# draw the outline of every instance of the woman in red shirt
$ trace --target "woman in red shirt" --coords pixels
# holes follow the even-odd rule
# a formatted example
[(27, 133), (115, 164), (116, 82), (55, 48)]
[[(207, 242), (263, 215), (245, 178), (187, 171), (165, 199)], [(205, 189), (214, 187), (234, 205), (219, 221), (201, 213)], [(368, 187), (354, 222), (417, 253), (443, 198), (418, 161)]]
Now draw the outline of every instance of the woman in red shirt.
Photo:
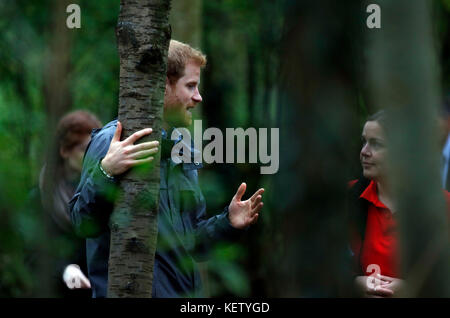
[[(362, 137), (363, 144), (360, 154), (360, 159), (363, 170), (363, 178), (351, 182), (349, 206), (352, 229), (351, 245), (356, 273), (355, 286), (360, 295), (366, 296), (385, 297), (396, 296), (405, 284), (399, 273), (399, 254), (397, 241), (398, 235), (396, 217), (396, 208), (387, 178), (387, 152), (385, 131), (386, 115), (384, 111), (380, 111), (368, 118), (363, 128)], [(447, 206), (450, 206), (450, 193), (445, 191)]]
[(403, 280), (398, 278), (396, 258), (397, 252), (395, 209), (389, 188), (386, 179), (386, 158), (387, 152), (385, 135), (382, 125), (385, 118), (384, 111), (380, 111), (368, 119), (364, 126), (362, 133), (362, 148), (360, 154), (360, 159), (363, 170), (363, 174), (366, 179), (352, 182), (350, 186), (359, 188), (359, 198), (363, 199), (363, 209), (367, 209), (367, 213), (361, 222), (364, 226), (359, 234), (355, 232), (351, 247), (359, 275), (355, 279), (355, 285), (360, 294), (367, 296), (393, 296), (403, 284)]
[(397, 243), (397, 236), (396, 207), (387, 180), (386, 158), (387, 154), (385, 131), (385, 122), (386, 116), (383, 110), (368, 118), (362, 132), (362, 146), (360, 157), (364, 178), (351, 182), (351, 201), (354, 206), (350, 205), (351, 217), (353, 227), (351, 243), (351, 247), (355, 263), (357, 275), (355, 279), (355, 286), (360, 295), (367, 296), (389, 297), (397, 295), (399, 291), (405, 285), (398, 272), (399, 266)]

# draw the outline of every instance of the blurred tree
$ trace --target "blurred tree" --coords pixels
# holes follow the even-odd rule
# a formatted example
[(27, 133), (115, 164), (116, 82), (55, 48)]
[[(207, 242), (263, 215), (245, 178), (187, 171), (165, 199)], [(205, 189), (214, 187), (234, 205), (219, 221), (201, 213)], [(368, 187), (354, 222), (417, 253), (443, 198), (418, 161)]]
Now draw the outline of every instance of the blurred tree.
[(82, 19), (81, 24), (81, 29), (76, 29), (72, 30), (73, 35), (71, 59), (73, 67), (70, 78), (71, 80), (70, 87), (73, 98), (73, 108), (77, 109), (82, 108), (91, 110), (94, 113), (104, 122), (108, 122), (113, 118), (117, 117), (117, 110), (119, 91), (119, 59), (114, 31), (117, 23), (120, 1), (100, 1), (80, 0), (77, 2), (80, 6)]
[(192, 0), (188, 1), (182, 0), (172, 0), (172, 6), (169, 21), (172, 28), (172, 38), (179, 41), (186, 43), (196, 48), (201, 47), (202, 25), (202, 0)]
[(66, 15), (61, 13), (66, 12), (66, 7), (70, 4), (70, 0), (64, 0), (60, 1), (55, 1), (52, 7), (52, 13), (51, 32), (49, 35), (49, 48), (44, 57), (44, 62), (45, 68), (43, 74), (44, 79), (43, 84), (43, 93), (45, 102), (45, 106), (47, 114), (47, 126), (50, 132), (54, 131), (58, 120), (71, 108), (72, 104), (71, 93), (69, 89), (69, 77), (71, 66), (70, 60), (72, 32), (66, 25)]
[[(276, 108), (277, 88), (279, 84), (279, 66), (278, 55), (280, 47), (279, 42), (284, 17), (283, 1), (240, 1), (236, 0), (224, 1), (203, 1), (203, 46), (208, 57), (208, 63), (203, 76), (203, 127), (216, 127), (224, 131), (228, 127), (258, 128), (276, 126)], [(264, 293), (263, 283), (266, 277), (261, 265), (261, 259), (265, 258), (266, 252), (261, 247), (261, 236), (264, 236), (265, 224), (269, 219), (271, 205), (267, 201), (257, 225), (251, 227), (249, 233), (229, 256), (222, 258), (223, 252), (217, 251), (218, 259), (211, 263), (227, 263), (229, 268), (234, 268), (234, 274), (226, 278), (217, 266), (210, 265), (211, 284), (219, 287), (211, 289), (214, 295), (239, 295), (260, 294)], [(251, 190), (262, 186), (267, 188), (273, 177), (261, 178), (258, 164), (225, 164), (206, 165), (202, 172), (202, 190), (207, 200), (208, 209), (211, 213), (223, 209), (223, 205), (229, 197), (233, 196), (234, 189), (244, 180)], [(245, 151), (249, 154), (249, 145), (247, 141)], [(228, 284), (232, 277), (236, 283)], [(252, 269), (248, 273), (244, 269)], [(270, 194), (267, 190), (265, 196)]]
[(320, 2), (304, 1), (285, 1), (286, 22), (284, 28), (282, 45), (280, 49), (282, 66), (281, 102), (282, 112), (280, 138), (280, 170), (276, 176), (274, 188), (277, 194), (273, 206), (275, 210), (271, 218), (271, 229), (265, 236), (275, 238), (263, 246), (267, 253), (271, 252), (269, 276), (271, 281), (266, 281), (268, 294), (272, 296), (291, 297), (326, 297), (349, 296), (351, 279), (349, 268), (350, 254), (347, 247), (345, 207), (346, 186), (351, 155), (348, 147), (349, 141), (359, 137), (356, 116), (358, 75), (355, 64), (357, 53), (352, 43), (361, 40), (361, 30), (364, 24), (363, 15), (365, 10), (359, 2), (348, 2), (345, 6), (334, 1), (325, 0)]
[[(188, 1), (182, 0), (172, 0), (171, 5), (171, 11), (169, 21), (172, 31), (172, 38), (174, 39), (188, 44), (195, 48), (202, 48), (202, 42), (203, 27), (202, 22), (202, 0), (192, 0)], [(200, 118), (202, 118), (202, 107), (196, 107), (191, 110), (193, 120)]]
[[(44, 106), (46, 111), (46, 120), (47, 128), (45, 131), (45, 148), (47, 153), (46, 158), (47, 158), (43, 190), (46, 193), (52, 192), (56, 188), (55, 183), (57, 179), (56, 164), (57, 157), (53, 155), (59, 145), (52, 144), (54, 131), (56, 131), (57, 121), (72, 107), (72, 102), (71, 93), (69, 89), (69, 77), (71, 65), (70, 57), (71, 47), (71, 30), (67, 28), (65, 11), (70, 2), (69, 0), (54, 1), (51, 6), (52, 14), (52, 19), (50, 24), (49, 47), (44, 56), (43, 87)], [(40, 256), (38, 264), (40, 275), (43, 280), (50, 280), (53, 274), (49, 271), (55, 267), (49, 265), (51, 250), (48, 234), (52, 225), (47, 220), (49, 219), (42, 217), (43, 229), (38, 247)], [(42, 282), (40, 290), (40, 296), (45, 297), (53, 297), (54, 291), (49, 289), (55, 285), (48, 282)], [(54, 196), (47, 195), (43, 195), (44, 200), (51, 200)], [(53, 206), (53, 203), (48, 202), (44, 202), (44, 206)]]
[[(129, 137), (134, 132), (149, 127), (153, 128), (152, 138), (161, 141), (161, 133), (166, 74), (167, 53), (170, 39), (170, 27), (168, 23), (170, 8), (170, 0), (152, 0), (137, 2), (130, 0), (122, 0), (116, 32), (121, 65), (120, 70), (119, 119), (123, 126), (122, 139)], [(153, 268), (157, 236), (157, 218), (159, 202), (160, 175), (159, 162), (160, 151), (152, 163), (132, 170), (125, 174), (120, 182), (121, 195), (117, 201), (111, 219), (111, 238), (108, 280), (108, 297), (139, 297), (149, 298), (152, 294)], [(140, 142), (148, 141), (149, 137), (141, 138)]]
[[(6, 5), (3, 1), (0, 5), (0, 13), (7, 23), (1, 27), (6, 27), (9, 31), (2, 33), (2, 62), (0, 68), (2, 75), (2, 80), (0, 84), (0, 108), (3, 114), (0, 124), (0, 130), (4, 129), (3, 137), (7, 138), (9, 146), (4, 153), (9, 162), (4, 162), (7, 169), (14, 172), (14, 177), (21, 186), (16, 189), (15, 197), (19, 200), (13, 199), (3, 201), (9, 214), (10, 226), (20, 234), (15, 245), (17, 254), (23, 257), (22, 264), (16, 265), (20, 270), (22, 278), (29, 280), (26, 285), (28, 290), (23, 290), (24, 295), (45, 297), (53, 295), (46, 282), (50, 277), (47, 264), (49, 251), (48, 241), (46, 237), (46, 223), (33, 213), (35, 207), (28, 205), (29, 191), (32, 186), (36, 185), (36, 177), (39, 173), (34, 169), (40, 169), (43, 155), (46, 151), (46, 145), (50, 144), (45, 137), (50, 135), (53, 131), (50, 125), (47, 130), (40, 129), (44, 118), (56, 117), (55, 112), (64, 111), (64, 107), (60, 107), (57, 100), (53, 98), (53, 110), (43, 110), (44, 105), (52, 104), (49, 100), (44, 104), (43, 73), (48, 74), (55, 73), (55, 68), (48, 64), (50, 72), (42, 72), (41, 67), (44, 63), (38, 57), (42, 56), (44, 45), (47, 39), (43, 34), (49, 33), (56, 36), (52, 40), (64, 38), (65, 21), (64, 16), (65, 9), (64, 2), (52, 3), (44, 0), (38, 10), (37, 5), (19, 1)], [(31, 275), (31, 270), (26, 262), (27, 252), (34, 249), (41, 255), (36, 273), (42, 277), (41, 284), (37, 284), (36, 278)], [(53, 46), (47, 52), (60, 62), (62, 56), (68, 56), (68, 48)], [(55, 77), (62, 75), (61, 82), (68, 77), (64, 71)], [(48, 94), (58, 95), (58, 86)], [(5, 184), (10, 184), (13, 178), (5, 178)], [(36, 143), (36, 131), (42, 132)], [(67, 70), (67, 57), (62, 67)], [(7, 271), (5, 275), (15, 275)], [(63, 18), (64, 26), (59, 18)], [(48, 23), (41, 23), (47, 19)], [(30, 291), (34, 288), (36, 293)], [(69, 95), (65, 98), (71, 99)]]
[(444, 94), (450, 94), (450, 0), (437, 0), (433, 2), (432, 13), (433, 18), (432, 25), (434, 33), (434, 42), (438, 55), (441, 69), (442, 83)]
[(370, 32), (371, 53), (369, 57), (371, 93), (376, 105), (382, 105), (392, 115), (388, 133), (390, 146), (390, 171), (399, 219), (401, 255), (401, 272), (407, 283), (403, 296), (410, 297), (450, 297), (450, 265), (449, 224), (439, 178), (440, 157), (439, 140), (437, 133), (437, 110), (442, 100), (441, 96), (440, 74), (436, 48), (440, 47), (434, 43), (432, 24), (432, 1), (415, 1), (413, 6), (406, 0), (393, 1), (379, 1), (383, 11), (383, 26), (379, 32)]

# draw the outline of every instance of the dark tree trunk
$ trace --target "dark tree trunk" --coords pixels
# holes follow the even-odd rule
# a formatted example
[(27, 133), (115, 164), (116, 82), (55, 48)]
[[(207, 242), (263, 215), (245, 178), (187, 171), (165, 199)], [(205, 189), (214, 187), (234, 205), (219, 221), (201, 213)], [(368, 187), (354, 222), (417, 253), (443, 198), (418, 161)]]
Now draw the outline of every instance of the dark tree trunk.
[(71, 42), (73, 31), (67, 28), (66, 23), (67, 14), (65, 14), (66, 8), (71, 2), (68, 0), (55, 1), (53, 8), (53, 22), (52, 26), (53, 32), (51, 38), (49, 54), (46, 56), (44, 74), (44, 91), (45, 105), (47, 112), (47, 125), (49, 133), (53, 134), (56, 124), (60, 117), (68, 111), (71, 107), (72, 101), (69, 89), (70, 60)]
[(405, 0), (379, 2), (382, 9), (382, 28), (376, 32), (370, 32), (370, 76), (371, 92), (377, 105), (387, 109), (392, 116), (389, 135), (390, 176), (398, 213), (401, 253), (401, 273), (408, 286), (400, 296), (411, 297), (450, 297), (450, 256), (448, 219), (446, 213), (445, 203), (440, 184), (439, 171), (441, 156), (436, 126), (437, 111), (441, 101), (436, 46), (433, 42), (431, 7), (432, 3), (427, 1), (415, 1), (413, 6)]
[(267, 286), (268, 294), (284, 297), (333, 297), (350, 295), (351, 278), (348, 261), (350, 257), (346, 232), (345, 202), (350, 158), (349, 141), (360, 136), (353, 113), (356, 108), (354, 53), (351, 49), (351, 42), (359, 40), (359, 21), (364, 11), (357, 2), (342, 7), (338, 2), (326, 0), (319, 3), (308, 1), (286, 2), (286, 23), (283, 35), (283, 45), (280, 50), (282, 63), (280, 93), (282, 112), (280, 135), (280, 170), (274, 177), (277, 206), (271, 220), (272, 232), (266, 233), (272, 240), (265, 249), (273, 251), (271, 269), (268, 274), (271, 279)]
[[(44, 97), (47, 121), (47, 128), (44, 132), (47, 141), (46, 148), (46, 163), (44, 189), (42, 194), (43, 200), (43, 205), (47, 210), (53, 207), (52, 194), (55, 187), (56, 173), (56, 165), (58, 149), (54, 136), (58, 120), (71, 108), (72, 100), (69, 85), (71, 41), (71, 32), (66, 25), (66, 16), (65, 11), (66, 7), (70, 2), (66, 0), (55, 1), (52, 7), (51, 39), (49, 45), (50, 49), (45, 57), (43, 73), (43, 93)], [(45, 297), (50, 297), (54, 296), (53, 284), (49, 283), (53, 274), (49, 272), (55, 267), (50, 264), (52, 256), (52, 252), (50, 248), (50, 239), (48, 233), (54, 225), (50, 223), (48, 218), (43, 218), (42, 223), (44, 228), (42, 242), (39, 246), (39, 254), (43, 256), (39, 260), (39, 271), (43, 280), (40, 284), (40, 296)]]
[[(121, 0), (120, 12), (116, 31), (120, 61), (119, 121), (123, 124), (122, 140), (143, 128), (153, 127), (153, 134), (139, 141), (157, 140), (161, 141), (161, 133), (166, 73), (167, 54), (171, 33), (168, 18), (170, 7), (170, 0)], [(157, 218), (159, 203), (160, 173), (159, 167), (160, 157), (159, 152), (152, 164), (129, 171), (121, 180), (120, 185), (121, 193), (110, 220), (111, 238), (108, 283), (108, 297), (129, 297), (150, 298), (152, 293), (153, 269), (157, 238)]]
[(201, 47), (202, 27), (202, 0), (172, 0), (171, 4), (170, 23), (172, 27), (173, 37), (176, 40), (184, 42), (194, 47)]

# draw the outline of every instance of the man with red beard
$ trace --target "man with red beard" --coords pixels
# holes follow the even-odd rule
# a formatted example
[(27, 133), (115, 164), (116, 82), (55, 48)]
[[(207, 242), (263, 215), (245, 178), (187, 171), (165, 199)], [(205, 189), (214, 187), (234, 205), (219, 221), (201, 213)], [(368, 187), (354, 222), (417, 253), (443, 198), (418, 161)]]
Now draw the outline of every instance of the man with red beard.
[[(222, 213), (207, 219), (205, 211), (205, 200), (198, 185), (198, 174), (197, 170), (202, 167), (200, 163), (174, 163), (171, 158), (171, 150), (175, 142), (170, 140), (171, 132), (177, 127), (188, 127), (192, 121), (190, 110), (203, 100), (198, 89), (200, 81), (200, 71), (206, 64), (206, 57), (199, 51), (183, 43), (172, 40), (169, 47), (163, 123), (160, 171), (161, 175), (157, 247), (154, 266), (153, 297), (175, 297), (202, 296), (201, 283), (196, 261), (204, 260), (208, 249), (215, 241), (231, 241), (242, 234), (244, 229), (257, 221), (262, 205), (262, 194), (265, 189), (259, 189), (247, 200), (241, 201), (247, 185), (242, 183), (230, 203)], [(106, 297), (107, 288), (110, 235), (108, 222), (114, 203), (107, 199), (106, 189), (115, 185), (118, 177), (132, 167), (152, 161), (154, 155), (160, 148), (157, 140), (134, 145), (136, 141), (152, 132), (151, 127), (136, 132), (121, 142), (122, 124), (116, 120), (109, 123), (102, 129), (93, 133), (92, 140), (86, 152), (81, 180), (75, 194), (70, 203), (72, 221), (80, 235), (87, 238), (88, 271), (94, 297)]]

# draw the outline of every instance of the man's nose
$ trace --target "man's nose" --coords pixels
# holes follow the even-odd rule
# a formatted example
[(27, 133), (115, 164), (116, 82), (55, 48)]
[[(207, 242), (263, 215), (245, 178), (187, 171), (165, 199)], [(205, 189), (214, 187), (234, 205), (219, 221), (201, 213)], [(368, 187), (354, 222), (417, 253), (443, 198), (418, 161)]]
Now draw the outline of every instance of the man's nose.
[(202, 102), (202, 98), (197, 88), (195, 92), (195, 93), (192, 98), (194, 102), (198, 103)]

